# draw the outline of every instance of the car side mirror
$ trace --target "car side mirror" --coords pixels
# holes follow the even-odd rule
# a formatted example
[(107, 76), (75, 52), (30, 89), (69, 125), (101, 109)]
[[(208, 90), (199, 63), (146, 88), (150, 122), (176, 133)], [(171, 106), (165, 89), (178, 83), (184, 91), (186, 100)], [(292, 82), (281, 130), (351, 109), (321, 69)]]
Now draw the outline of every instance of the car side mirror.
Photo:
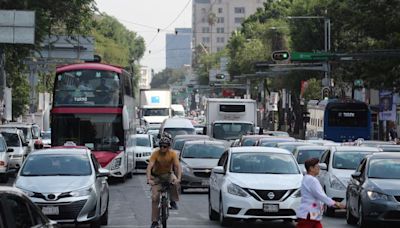
[(359, 180), (361, 177), (361, 172), (356, 172), (352, 174), (351, 173), (351, 177), (357, 180)]
[(95, 176), (100, 177), (108, 177), (110, 175), (110, 171), (108, 169), (100, 168), (99, 167), (97, 175)]
[(327, 164), (325, 163), (319, 163), (319, 165), (321, 170), (325, 170), (326, 172), (327, 168)]
[(8, 148), (7, 151), (8, 153), (13, 152), (14, 152), (14, 149), (12, 148)]
[(24, 142), (23, 141), (22, 146), (27, 147), (29, 145), (28, 142)]
[(218, 167), (214, 167), (212, 170), (212, 172), (216, 173), (217, 174), (223, 174), (224, 176), (225, 172), (224, 167), (220, 166), (216, 166)]

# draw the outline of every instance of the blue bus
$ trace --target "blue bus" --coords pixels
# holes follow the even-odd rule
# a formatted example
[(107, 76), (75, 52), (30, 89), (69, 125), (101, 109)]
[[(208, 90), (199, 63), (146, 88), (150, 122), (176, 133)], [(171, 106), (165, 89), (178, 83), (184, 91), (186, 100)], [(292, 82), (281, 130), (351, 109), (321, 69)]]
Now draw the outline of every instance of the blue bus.
[(354, 100), (350, 100), (328, 99), (329, 100), (315, 101), (310, 101), (307, 106), (308, 111), (310, 114), (310, 121), (307, 125), (306, 134), (307, 138), (320, 138), (340, 142), (353, 141), (359, 138), (367, 140), (371, 140), (371, 112), (369, 106), (363, 102)]

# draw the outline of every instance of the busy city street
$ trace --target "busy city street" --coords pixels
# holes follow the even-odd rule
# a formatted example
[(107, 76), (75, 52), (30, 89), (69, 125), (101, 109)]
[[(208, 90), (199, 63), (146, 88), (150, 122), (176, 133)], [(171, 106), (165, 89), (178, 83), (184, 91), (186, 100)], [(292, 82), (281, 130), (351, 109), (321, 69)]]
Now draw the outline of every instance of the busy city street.
[(340, 0), (78, 0), (0, 0), (0, 228), (70, 228), (74, 227), (101, 228), (260, 228), (264, 227), (279, 228), (398, 228), (400, 223), (400, 0)]
[[(138, 170), (132, 179), (128, 179), (124, 184), (116, 180), (111, 180), (110, 187), (110, 194), (111, 198), (109, 208), (109, 225), (102, 227), (107, 228), (148, 228), (150, 223), (150, 214), (151, 194), (143, 170)], [(192, 189), (181, 195), (180, 201), (178, 205), (179, 209), (175, 211), (170, 211), (170, 218), (168, 219), (169, 227), (176, 228), (217, 228), (222, 227), (215, 221), (210, 221), (208, 217), (207, 200), (207, 191), (204, 189)], [(250, 226), (256, 228), (266, 227), (277, 228), (294, 228), (296, 223), (286, 223), (280, 220), (268, 222), (238, 222), (229, 227), (245, 228)], [(325, 217), (323, 223), (325, 228), (335, 228), (354, 227), (346, 224), (345, 217), (345, 213), (341, 212), (334, 217)], [(12, 178), (7, 185), (12, 185)], [(72, 227), (69, 225), (64, 225), (65, 228)], [(80, 227), (87, 227), (83, 225)]]

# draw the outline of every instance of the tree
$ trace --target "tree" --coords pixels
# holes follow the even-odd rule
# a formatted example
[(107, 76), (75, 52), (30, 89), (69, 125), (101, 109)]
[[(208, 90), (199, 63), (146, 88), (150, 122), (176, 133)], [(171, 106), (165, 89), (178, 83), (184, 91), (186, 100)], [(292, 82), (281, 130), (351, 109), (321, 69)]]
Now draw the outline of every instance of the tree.
[(304, 97), (306, 101), (311, 100), (317, 100), (321, 99), (321, 90), (322, 92), (321, 80), (318, 80), (314, 78), (312, 78), (307, 81), (307, 86), (304, 92)]
[(151, 88), (163, 88), (161, 89), (169, 88), (170, 85), (173, 85), (178, 83), (182, 83), (182, 82), (185, 78), (186, 74), (184, 70), (185, 69), (173, 69), (167, 68), (162, 71), (154, 75), (154, 76), (151, 82)]

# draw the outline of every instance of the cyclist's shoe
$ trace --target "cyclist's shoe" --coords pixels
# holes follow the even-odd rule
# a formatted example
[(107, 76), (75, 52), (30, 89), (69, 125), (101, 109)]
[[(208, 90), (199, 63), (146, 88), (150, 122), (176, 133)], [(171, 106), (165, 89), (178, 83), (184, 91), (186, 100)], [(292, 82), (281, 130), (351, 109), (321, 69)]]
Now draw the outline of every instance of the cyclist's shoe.
[(174, 201), (170, 201), (170, 206), (172, 210), (178, 210), (178, 207), (176, 202)]
[(159, 228), (159, 226), (158, 222), (152, 222), (151, 228)]

